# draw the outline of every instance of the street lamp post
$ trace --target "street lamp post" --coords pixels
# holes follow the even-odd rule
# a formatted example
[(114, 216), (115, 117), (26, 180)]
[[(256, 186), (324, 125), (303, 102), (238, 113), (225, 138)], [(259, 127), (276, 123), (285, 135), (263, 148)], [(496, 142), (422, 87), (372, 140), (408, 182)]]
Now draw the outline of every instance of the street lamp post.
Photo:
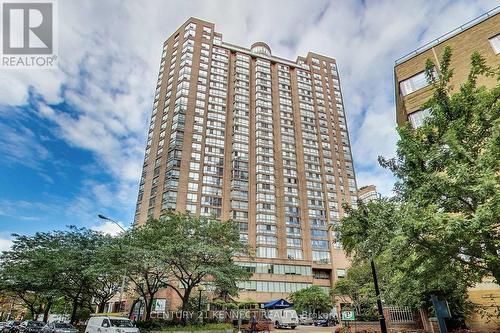
[(371, 256), (371, 266), (374, 283), (375, 291), (377, 299), (377, 305), (379, 316), (379, 320), (381, 329), (381, 333), (387, 333), (387, 328), (381, 300), (380, 292), (379, 290), (377, 274), (373, 257), (371, 249), (369, 252)]
[(203, 316), (201, 312), (201, 301), (202, 291), (205, 289), (203, 285), (200, 284), (198, 287), (199, 294), (198, 305), (198, 313), (201, 323), (203, 323)]
[(101, 219), (109, 221), (113, 223), (119, 227), (123, 232), (126, 232), (126, 230), (116, 221), (101, 214), (98, 214), (98, 217)]
[[(125, 275), (124, 277), (123, 275), (120, 289), (119, 300), (119, 307), (118, 312), (121, 312), (122, 306), (123, 297), (125, 285)], [(98, 214), (98, 217), (101, 219), (109, 221), (113, 223), (119, 227), (122, 231), (122, 232), (126, 232), (126, 230), (117, 222), (116, 221), (101, 214)]]
[(143, 303), (143, 297), (139, 297), (138, 300), (139, 308), (138, 306), (138, 311), (136, 319), (136, 322), (139, 322), (142, 318), (141, 314), (141, 310)]

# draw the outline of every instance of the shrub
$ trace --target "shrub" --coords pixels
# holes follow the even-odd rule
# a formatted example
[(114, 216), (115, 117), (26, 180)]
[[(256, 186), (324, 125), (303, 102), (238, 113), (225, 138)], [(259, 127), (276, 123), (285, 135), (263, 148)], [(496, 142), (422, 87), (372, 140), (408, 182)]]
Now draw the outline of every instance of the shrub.
[(171, 321), (162, 319), (154, 319), (137, 323), (137, 327), (138, 327), (143, 331), (191, 331), (214, 330), (223, 330), (232, 328), (232, 324), (222, 323), (193, 324), (189, 324), (185, 326), (180, 325), (176, 322)]

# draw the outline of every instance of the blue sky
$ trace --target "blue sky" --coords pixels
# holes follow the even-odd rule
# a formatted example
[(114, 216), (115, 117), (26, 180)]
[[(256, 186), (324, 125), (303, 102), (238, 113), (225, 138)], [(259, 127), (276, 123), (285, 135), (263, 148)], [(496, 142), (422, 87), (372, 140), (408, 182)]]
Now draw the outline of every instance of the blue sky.
[(377, 156), (394, 156), (396, 140), (394, 105), (393, 60), (497, 6), (497, 1), (320, 1), (116, 1), (58, 1), (59, 70), (12, 70), (0, 72), (0, 249), (8, 248), (12, 233), (29, 233), (58, 229), (71, 224), (115, 233), (118, 228), (97, 218), (98, 212), (110, 216), (128, 226), (132, 222), (150, 113), (163, 40), (191, 15), (214, 23), (225, 41), (249, 47), (254, 41), (267, 41), (275, 55), (292, 59), (311, 51), (335, 57), (338, 62), (359, 186), (374, 183), (385, 195), (390, 195), (393, 179), (388, 172), (378, 167)]

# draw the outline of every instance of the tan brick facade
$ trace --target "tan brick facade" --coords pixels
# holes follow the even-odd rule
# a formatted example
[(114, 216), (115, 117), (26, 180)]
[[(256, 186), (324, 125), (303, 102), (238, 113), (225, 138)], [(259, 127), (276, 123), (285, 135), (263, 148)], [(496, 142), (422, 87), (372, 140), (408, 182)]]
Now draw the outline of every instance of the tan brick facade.
[[(446, 46), (450, 46), (452, 50), (451, 68), (455, 69), (450, 83), (456, 91), (467, 79), (469, 73), (471, 56), (474, 51), (479, 52), (489, 66), (496, 67), (500, 66), (500, 55), (496, 54), (489, 40), (500, 33), (500, 14), (498, 8), (493, 11), (479, 18), (475, 21), (446, 35), (439, 40), (431, 42), (432, 47), (424, 47), (396, 62), (395, 68), (396, 110), (397, 123), (400, 125), (407, 121), (409, 114), (419, 111), (424, 103), (432, 94), (432, 89), (429, 85), (404, 96), (400, 87), (401, 82), (425, 70), (425, 64), (428, 58), (437, 65)], [(477, 84), (492, 87), (497, 84), (496, 79), (492, 78), (481, 77)]]
[(343, 202), (355, 204), (357, 196), (355, 177), (337, 66), (334, 59), (313, 53), (293, 61), (275, 57), (266, 43), (256, 43), (249, 49), (224, 42), (212, 23), (191, 18), (165, 41), (135, 218), (135, 225), (145, 223), (149, 217), (158, 217), (163, 210), (189, 211), (198, 215), (214, 215), (222, 220), (232, 219), (240, 223), (241, 240), (248, 243), (252, 256), (235, 259), (254, 273), (251, 281), (242, 285), (241, 299), (249, 298), (261, 303), (288, 296), (290, 292), (315, 284), (328, 289), (349, 264), (328, 226), (341, 220)]

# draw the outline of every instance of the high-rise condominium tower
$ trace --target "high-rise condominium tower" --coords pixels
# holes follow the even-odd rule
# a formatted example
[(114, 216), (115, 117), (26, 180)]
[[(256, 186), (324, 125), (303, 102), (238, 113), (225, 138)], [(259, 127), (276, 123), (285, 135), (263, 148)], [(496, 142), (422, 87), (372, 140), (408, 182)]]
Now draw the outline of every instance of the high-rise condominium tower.
[(334, 280), (344, 276), (347, 262), (343, 252), (328, 226), (338, 222), (342, 214), (342, 202), (355, 203), (357, 190), (338, 72), (335, 59), (312, 53), (292, 61), (273, 56), (268, 45), (259, 41), (249, 49), (224, 42), (212, 23), (191, 18), (165, 41), (151, 120), (135, 218), (135, 224), (145, 223), (149, 217), (158, 217), (163, 210), (188, 211), (197, 215), (211, 215), (223, 220), (231, 219), (239, 221), (241, 240), (247, 243), (254, 253), (253, 259), (238, 257), (236, 261), (254, 273), (251, 280), (241, 285), (240, 299), (250, 298), (262, 303), (276, 298), (285, 297), (290, 293), (313, 284), (329, 288)]

